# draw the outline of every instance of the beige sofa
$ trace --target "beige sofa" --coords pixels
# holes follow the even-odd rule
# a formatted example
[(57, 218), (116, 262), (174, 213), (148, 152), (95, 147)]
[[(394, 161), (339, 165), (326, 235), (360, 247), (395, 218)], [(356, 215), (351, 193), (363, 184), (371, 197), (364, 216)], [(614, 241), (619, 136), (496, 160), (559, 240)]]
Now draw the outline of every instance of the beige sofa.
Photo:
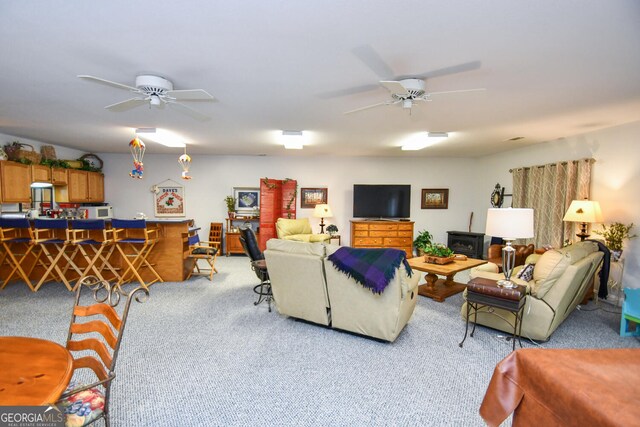
[(410, 278), (403, 267), (398, 269), (394, 278), (381, 294), (375, 294), (344, 274), (336, 270), (326, 257), (336, 251), (340, 246), (275, 239), (269, 239), (264, 253), (270, 277), (273, 296), (279, 313), (285, 315), (391, 342), (395, 340), (411, 317), (417, 300), (417, 285), (420, 274), (415, 273)]
[[(535, 263), (532, 280), (528, 282), (515, 277), (524, 266), (515, 267), (511, 280), (528, 287), (524, 310), (521, 336), (537, 340), (546, 341), (582, 300), (584, 296), (594, 285), (594, 277), (603, 257), (603, 253), (598, 250), (598, 246), (595, 242), (584, 241), (556, 250), (550, 250), (541, 255), (530, 255), (525, 263)], [(496, 308), (494, 314), (483, 312), (478, 313), (477, 323), (506, 332), (513, 332), (514, 315), (507, 311)], [(504, 278), (495, 264), (490, 263), (471, 269), (470, 278), (480, 277), (497, 280)], [(462, 317), (466, 320), (466, 301), (461, 308)]]

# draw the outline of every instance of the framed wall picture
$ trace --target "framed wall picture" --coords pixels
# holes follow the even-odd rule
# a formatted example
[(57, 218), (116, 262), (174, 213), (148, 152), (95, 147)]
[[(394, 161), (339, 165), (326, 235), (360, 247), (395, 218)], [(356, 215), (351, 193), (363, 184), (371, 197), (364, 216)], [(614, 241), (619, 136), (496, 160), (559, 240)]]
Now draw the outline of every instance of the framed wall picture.
[(422, 189), (421, 202), (421, 209), (448, 209), (448, 205), (449, 189)]
[(154, 187), (154, 211), (156, 217), (186, 217), (184, 186), (181, 185), (171, 180), (167, 180), (155, 186)]
[(236, 201), (235, 203), (236, 213), (242, 216), (252, 216), (259, 211), (260, 203), (260, 189), (253, 187), (234, 187), (233, 192)]
[(328, 188), (301, 188), (301, 208), (314, 208), (318, 204), (328, 204)]

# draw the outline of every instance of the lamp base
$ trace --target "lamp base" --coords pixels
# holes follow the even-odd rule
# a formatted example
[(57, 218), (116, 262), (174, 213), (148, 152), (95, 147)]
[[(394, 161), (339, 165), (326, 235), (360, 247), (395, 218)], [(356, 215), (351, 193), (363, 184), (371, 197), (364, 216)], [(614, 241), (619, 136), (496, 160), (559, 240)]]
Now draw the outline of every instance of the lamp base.
[(589, 234), (584, 233), (580, 233), (575, 235), (580, 238), (580, 241), (583, 241), (591, 235)]
[(320, 234), (324, 234), (324, 229), (325, 225), (324, 222), (324, 218), (321, 218), (321, 221), (319, 225), (320, 227)]
[(509, 280), (499, 280), (497, 283), (498, 286), (507, 289), (511, 289), (516, 287), (517, 285), (517, 284)]

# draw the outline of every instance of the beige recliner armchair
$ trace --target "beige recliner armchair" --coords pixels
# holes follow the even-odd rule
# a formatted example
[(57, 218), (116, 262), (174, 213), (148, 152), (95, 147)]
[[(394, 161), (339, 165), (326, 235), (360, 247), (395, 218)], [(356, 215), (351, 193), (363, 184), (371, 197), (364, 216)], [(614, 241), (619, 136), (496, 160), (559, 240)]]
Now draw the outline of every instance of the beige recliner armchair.
[[(582, 300), (585, 294), (593, 289), (596, 272), (602, 261), (603, 255), (595, 242), (584, 241), (559, 249), (550, 250), (541, 255), (533, 254), (528, 257), (526, 263), (535, 263), (532, 280), (526, 281), (516, 277), (522, 266), (516, 267), (510, 279), (515, 283), (526, 286), (527, 290), (521, 332), (522, 337), (546, 341)], [(509, 333), (513, 333), (514, 314), (496, 307), (493, 314), (483, 311), (477, 313), (477, 323)], [(498, 272), (498, 268), (493, 262), (471, 269), (470, 278), (480, 277), (496, 280), (504, 279), (504, 275)], [(466, 320), (466, 301), (461, 308), (462, 317)]]
[(281, 239), (306, 242), (322, 242), (330, 240), (330, 235), (326, 234), (313, 234), (308, 218), (292, 219), (279, 218), (276, 223), (276, 229), (278, 238)]
[(278, 312), (285, 315), (391, 342), (395, 340), (409, 320), (414, 310), (418, 296), (417, 287), (420, 274), (416, 272), (409, 278), (403, 266), (396, 270), (395, 276), (381, 294), (375, 294), (333, 267), (327, 256), (336, 251), (340, 246), (314, 243), (269, 239), (264, 255), (270, 275), (272, 291)]

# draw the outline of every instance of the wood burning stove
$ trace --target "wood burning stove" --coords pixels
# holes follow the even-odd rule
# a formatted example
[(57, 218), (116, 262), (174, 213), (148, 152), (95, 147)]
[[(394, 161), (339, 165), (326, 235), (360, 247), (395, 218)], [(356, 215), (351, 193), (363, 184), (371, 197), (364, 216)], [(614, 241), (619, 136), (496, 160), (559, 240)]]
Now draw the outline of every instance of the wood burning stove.
[(458, 254), (463, 254), (476, 259), (483, 259), (484, 243), (484, 233), (479, 233), (455, 231), (448, 231), (448, 241), (447, 246)]

